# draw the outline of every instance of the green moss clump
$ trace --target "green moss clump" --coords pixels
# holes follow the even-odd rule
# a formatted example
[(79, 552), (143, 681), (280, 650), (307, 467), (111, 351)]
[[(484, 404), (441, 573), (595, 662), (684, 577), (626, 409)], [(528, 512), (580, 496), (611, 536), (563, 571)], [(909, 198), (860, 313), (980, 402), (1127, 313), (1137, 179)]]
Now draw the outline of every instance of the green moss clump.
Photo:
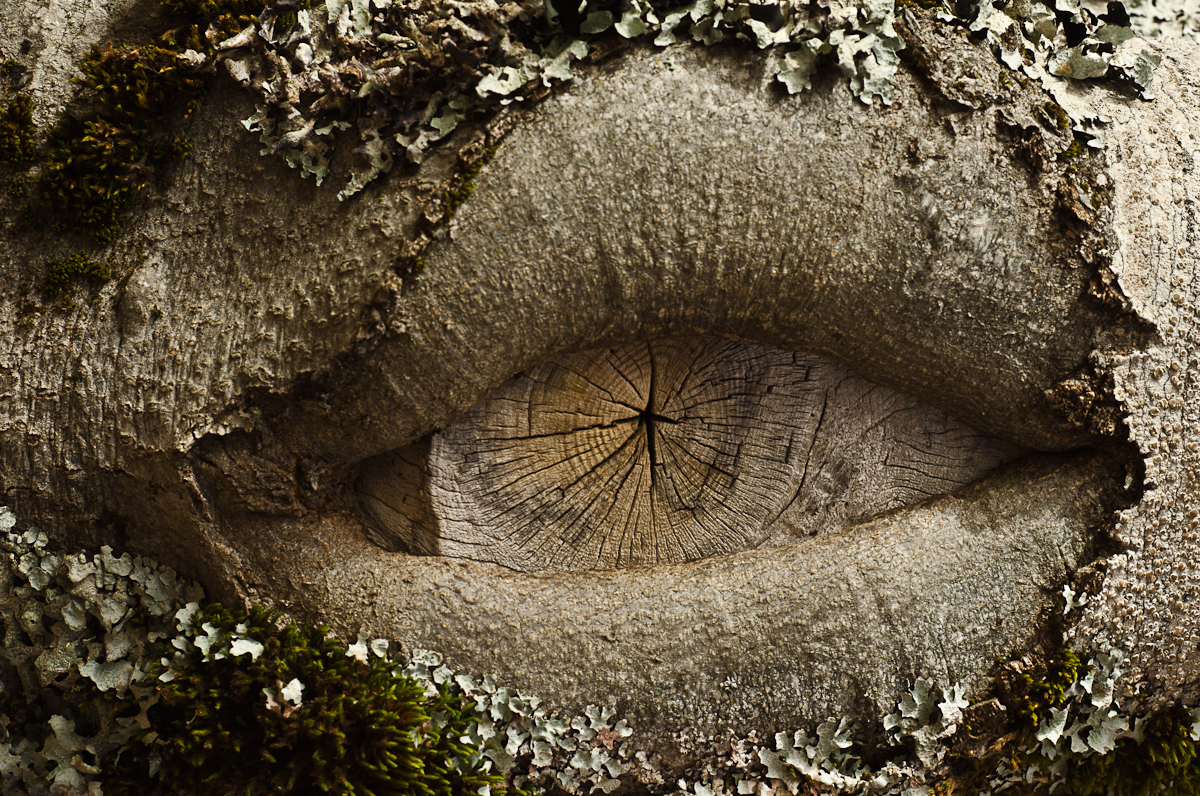
[[(227, 15), (239, 16), (260, 14), (268, 4), (259, 0), (162, 0), (161, 5), (165, 9), (174, 13), (183, 14), (193, 18), (198, 18), (206, 22)], [(309, 4), (303, 3), (304, 8)]]
[(1087, 672), (1076, 653), (1066, 648), (1056, 660), (1035, 662), (1024, 659), (1013, 659), (1006, 662), (999, 661), (999, 672), (996, 677), (995, 687), (999, 700), (1015, 716), (1019, 717), (1030, 732), (1036, 729), (1042, 718), (1050, 708), (1062, 706), (1066, 698), (1065, 692), (1078, 679)]
[[(37, 195), (41, 209), (59, 231), (76, 230), (88, 235), (99, 245), (110, 245), (120, 232), (122, 217), (138, 193), (145, 188), (166, 164), (188, 156), (190, 143), (167, 132), (181, 119), (190, 114), (213, 72), (211, 63), (197, 64), (180, 56), (189, 49), (212, 55), (212, 43), (203, 33), (212, 25), (220, 40), (241, 29), (266, 7), (262, 0), (166, 0), (161, 4), (170, 11), (187, 15), (191, 23), (164, 34), (155, 45), (95, 48), (80, 66), (85, 99), (92, 104), (83, 114), (61, 120), (49, 134)], [(6, 130), (0, 116), (0, 156), (5, 152)], [(35, 153), (27, 147), (21, 151), (32, 161)]]
[(187, 155), (186, 141), (163, 136), (179, 103), (195, 96), (205, 83), (201, 75), (174, 53), (159, 46), (150, 45), (138, 48), (120, 47), (94, 51), (82, 67), (84, 85), (94, 93), (93, 111), (81, 120), (63, 120), (48, 136), (48, 154), (39, 184), (39, 196), (57, 218), (59, 226), (75, 226), (103, 246), (114, 241), (120, 229), (120, 218), (139, 191), (145, 187), (159, 166)]
[(445, 196), (445, 211), (439, 224), (445, 224), (452, 220), (457, 211), (471, 196), (476, 186), (474, 181), (486, 166), (494, 157), (499, 148), (499, 144), (495, 144), (484, 149), (480, 157), (462, 168), (458, 174), (457, 185), (448, 191)]
[(14, 82), (21, 78), (25, 71), (25, 67), (21, 63), (14, 60), (9, 59), (0, 64), (0, 78), (10, 82)]
[(1110, 754), (1069, 759), (1064, 791), (1065, 796), (1190, 796), (1200, 793), (1200, 756), (1191, 732), (1192, 718), (1184, 708), (1177, 706), (1144, 720), (1144, 739), (1140, 744), (1133, 738), (1120, 739)]
[[(170, 678), (156, 682), (157, 699), (146, 715), (158, 738), (140, 754), (122, 753), (119, 776), (104, 781), (105, 794), (144, 794), (152, 752), (161, 759), (157, 780), (178, 792), (202, 793), (232, 790), (245, 793), (460, 796), (489, 787), (502, 794), (503, 780), (464, 738), (472, 733), (474, 702), (456, 693), (448, 682), (428, 696), (422, 683), (404, 674), (400, 664), (372, 654), (365, 662), (347, 654), (346, 645), (328, 636), (328, 628), (276, 627), (269, 612), (258, 607), (248, 614), (209, 604), (191, 620), (196, 627), (227, 640), (232, 632), (263, 644), (261, 654), (232, 656), (221, 641), (209, 648), (220, 655), (184, 654), (152, 673)], [(286, 685), (296, 680), (303, 684), (298, 706), (280, 695)], [(164, 656), (176, 651), (165, 647)]]
[(0, 110), (0, 162), (19, 164), (33, 162), (36, 158), (36, 148), (32, 115), (32, 98), (26, 94), (18, 94), (7, 102)]
[(896, 4), (899, 7), (912, 7), (924, 10), (931, 10), (941, 7), (941, 0), (899, 0)]
[(1085, 146), (1080, 140), (1074, 140), (1070, 146), (1060, 154), (1060, 159), (1070, 159), (1077, 158), (1083, 155), (1085, 151)]
[(1055, 122), (1059, 128), (1064, 129), (1069, 128), (1071, 123), (1070, 118), (1066, 111), (1058, 104), (1054, 102), (1048, 102), (1043, 105), (1043, 108), (1046, 112)]
[(88, 254), (81, 252), (53, 262), (49, 266), (47, 276), (43, 286), (43, 296), (48, 301), (58, 301), (68, 286), (77, 279), (82, 279), (93, 285), (104, 284), (112, 279), (112, 262), (91, 260)]

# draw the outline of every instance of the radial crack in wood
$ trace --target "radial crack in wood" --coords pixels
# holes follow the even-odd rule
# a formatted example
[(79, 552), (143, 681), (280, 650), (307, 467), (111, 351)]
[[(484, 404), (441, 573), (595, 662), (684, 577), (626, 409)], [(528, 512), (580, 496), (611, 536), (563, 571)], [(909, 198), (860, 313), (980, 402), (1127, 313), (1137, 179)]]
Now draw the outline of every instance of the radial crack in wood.
[(460, 419), (422, 443), (366, 462), (359, 487), (378, 542), (391, 549), (499, 564), (520, 571), (551, 572), (685, 561), (795, 541), (960, 487), (1022, 452), (913, 399), (873, 384), (828, 361), (812, 355), (712, 338), (658, 340), (561, 356), (513, 377)]

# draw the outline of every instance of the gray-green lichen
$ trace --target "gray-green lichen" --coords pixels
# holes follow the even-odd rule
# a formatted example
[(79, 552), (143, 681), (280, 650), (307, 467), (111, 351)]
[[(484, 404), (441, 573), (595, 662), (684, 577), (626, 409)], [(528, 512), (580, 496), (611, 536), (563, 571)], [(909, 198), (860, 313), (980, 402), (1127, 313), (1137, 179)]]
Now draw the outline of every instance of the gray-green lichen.
[[(245, 625), (222, 627), (197, 620), (202, 590), (145, 558), (115, 555), (106, 547), (96, 556), (54, 552), (36, 528), (14, 533), (15, 517), (0, 506), (0, 544), (6, 559), (0, 571), (6, 597), (0, 605), (5, 640), (0, 665), (6, 710), (0, 717), (0, 785), (5, 793), (102, 795), (104, 778), (115, 757), (137, 744), (163, 743), (148, 717), (158, 698), (155, 682), (169, 682), (189, 665), (220, 660), (256, 660), (265, 648)], [(556, 788), (570, 794), (609, 793), (624, 782), (636, 782), (654, 792), (696, 796), (818, 793), (922, 796), (949, 775), (950, 747), (964, 723), (969, 704), (961, 685), (940, 689), (920, 678), (882, 725), (890, 750), (883, 763), (866, 764), (855, 747), (859, 729), (844, 719), (831, 718), (809, 731), (780, 732), (760, 740), (756, 734), (678, 737), (680, 751), (703, 761), (685, 777), (668, 781), (658, 760), (639, 750), (635, 730), (609, 708), (591, 706), (580, 716), (560, 716), (539, 701), (484, 678), (453, 672), (434, 651), (413, 650), (394, 671), (424, 684), (429, 697), (450, 688), (474, 710), (462, 740), (477, 751), (474, 763), (505, 774), (507, 784), (521, 790)], [(1095, 655), (1055, 707), (1050, 708), (1026, 743), (1003, 757), (980, 791), (995, 794), (1022, 783), (1055, 787), (1080, 760), (1111, 754), (1120, 740), (1144, 741), (1145, 717), (1124, 714), (1116, 687), (1123, 655), (1113, 651)], [(287, 718), (304, 709), (306, 684), (298, 678), (261, 689), (265, 707)], [(396, 643), (362, 635), (343, 652), (347, 657), (395, 659)], [(118, 712), (89, 710), (77, 687), (85, 680), (130, 708)], [(153, 643), (169, 640), (171, 654), (152, 662), (148, 653)], [(1200, 708), (1190, 710), (1190, 741), (1200, 741)], [(31, 701), (40, 701), (44, 721), (29, 721)], [(147, 784), (155, 778), (157, 758), (151, 753)], [(24, 701), (23, 721), (13, 710)]]
[(1142, 38), (1153, 38), (1173, 36), (1188, 37), (1200, 44), (1200, 0), (1131, 0), (1128, 4), (1128, 11), (1133, 30)]
[[(531, 97), (574, 77), (571, 66), (596, 49), (595, 37), (611, 31), (624, 38), (649, 38), (664, 47), (684, 36), (706, 44), (739, 39), (771, 51), (774, 75), (792, 92), (808, 87), (818, 56), (832, 52), (856, 94), (868, 102), (875, 94), (890, 103), (901, 41), (896, 34), (891, 0), (822, 3), (784, 2), (769, 6), (734, 0), (700, 0), (670, 9), (639, 0), (620, 13), (584, 2), (570, 13), (583, 21), (570, 25), (548, 0), (530, 0), (524, 3), (448, 2), (409, 7), (386, 0), (331, 0), (287, 15), (276, 5), (236, 36), (213, 44), (230, 76), (255, 93), (260, 107), (243, 125), (261, 136), (265, 153), (275, 153), (319, 182), (327, 176), (334, 132), (349, 127), (348, 116), (356, 117), (361, 165), (355, 167), (341, 197), (348, 197), (391, 168), (397, 156), (419, 163), (430, 146), (445, 137), (467, 116)], [(438, 70), (444, 73), (436, 83), (422, 73)], [(428, 83), (437, 89), (414, 102)]]
[[(543, 95), (554, 86), (574, 79), (573, 64), (604, 50), (597, 37), (610, 33), (667, 47), (684, 37), (705, 44), (741, 40), (767, 52), (769, 74), (792, 94), (807, 89), (822, 57), (835, 61), (856, 96), (869, 104), (876, 96), (889, 105), (896, 95), (892, 81), (904, 43), (896, 31), (894, 0), (781, 0), (758, 4), (743, 0), (698, 0), (679, 6), (643, 0), (621, 4), (585, 0), (575, 9), (558, 9), (548, 0), (505, 3), (444, 1), (410, 6), (387, 0), (329, 0), (295, 11), (283, 3), (271, 7), (237, 35), (214, 43), (215, 57), (235, 80), (255, 94), (259, 109), (242, 124), (261, 138), (264, 154), (275, 154), (319, 183), (328, 175), (336, 132), (355, 127), (358, 135), (357, 162), (339, 198), (349, 197), (391, 169), (399, 157), (419, 164), (429, 147), (448, 136), (466, 117)], [(1070, 0), (1049, 4), (1018, 2), (997, 10), (991, 2), (969, 3), (969, 14), (943, 0), (938, 18), (987, 35), (1002, 62), (1042, 82), (1078, 127), (1103, 121), (1083, 102), (1064, 89), (1065, 81), (1117, 75), (1133, 80), (1146, 95), (1156, 61), (1135, 36), (1123, 10), (1100, 18)], [(190, 50), (182, 56), (196, 62), (206, 57)]]

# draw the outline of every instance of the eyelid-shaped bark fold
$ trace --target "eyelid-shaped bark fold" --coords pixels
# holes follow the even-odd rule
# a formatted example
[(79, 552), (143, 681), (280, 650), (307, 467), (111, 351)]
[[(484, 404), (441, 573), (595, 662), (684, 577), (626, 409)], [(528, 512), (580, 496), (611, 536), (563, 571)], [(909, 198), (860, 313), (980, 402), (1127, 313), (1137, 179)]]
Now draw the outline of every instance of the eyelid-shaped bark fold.
[(915, 399), (874, 384), (819, 356), (705, 337), (648, 341), (554, 357), (504, 383), (451, 425), (417, 443), (362, 462), (356, 484), (370, 538), (389, 550), (501, 565), (520, 572), (542, 573), (676, 562), (790, 543), (859, 523), (881, 513), (960, 488), (1030, 451), (989, 437)]
[(899, 99), (891, 108), (865, 107), (837, 80), (795, 97), (781, 97), (736, 52), (672, 49), (664, 53), (636, 51), (577, 87), (523, 114), (475, 182), (472, 194), (424, 256), (425, 269), (390, 306), (385, 334), (369, 355), (330, 375), (314, 397), (291, 404), (277, 426), (295, 448), (332, 462), (353, 461), (406, 443), (468, 409), (501, 381), (555, 354), (656, 337), (708, 334), (830, 356), (873, 381), (916, 396), (981, 430), (1046, 450), (1064, 450), (1093, 441), (1087, 430), (1066, 423), (1045, 393), (1080, 368), (1102, 340), (1129, 333), (1119, 310), (1098, 300), (1099, 273), (1080, 256), (1082, 239), (1054, 198), (1057, 186), (1020, 159), (1021, 147), (1062, 133), (1054, 127), (1013, 132), (994, 115), (952, 113), (919, 98), (920, 87), (902, 71), (898, 76)]
[(554, 706), (579, 712), (589, 704), (613, 704), (637, 731), (638, 748), (669, 753), (673, 734), (787, 730), (832, 716), (861, 720), (869, 732), (917, 676), (979, 692), (997, 658), (1026, 647), (1037, 636), (1068, 574), (1089, 561), (1121, 497), (1125, 468), (1103, 453), (1043, 455), (1012, 465), (962, 490), (802, 544), (751, 551), (684, 564), (541, 576), (511, 572), (499, 567), (385, 553), (363, 539), (352, 524), (326, 523), (316, 529), (278, 524), (270, 528), (275, 577), (300, 588), (288, 609), (325, 620), (349, 636), (361, 629), (380, 637), (401, 639), (406, 648), (436, 649), (458, 670), (488, 673), (527, 694), (553, 694)]

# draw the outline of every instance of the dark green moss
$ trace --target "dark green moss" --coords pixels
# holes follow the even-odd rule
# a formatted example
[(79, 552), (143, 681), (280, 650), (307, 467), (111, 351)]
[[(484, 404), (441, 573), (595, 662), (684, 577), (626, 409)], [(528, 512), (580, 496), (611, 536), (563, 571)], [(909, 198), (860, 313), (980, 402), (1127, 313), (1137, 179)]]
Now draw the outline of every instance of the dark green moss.
[[(155, 44), (95, 48), (80, 66), (85, 108), (63, 119), (50, 131), (35, 196), (39, 209), (57, 231), (78, 231), (91, 237), (99, 245), (111, 244), (120, 233), (122, 218), (137, 195), (155, 180), (163, 180), (163, 167), (188, 155), (191, 144), (169, 132), (192, 111), (213, 72), (210, 65), (195, 66), (178, 55), (188, 49), (211, 53), (211, 43), (202, 33), (211, 26), (222, 36), (234, 34), (265, 8), (260, 0), (169, 0), (161, 5), (173, 13), (186, 15), (189, 23), (165, 33)], [(27, 97), (0, 117), (0, 159), (11, 151), (28, 161), (36, 155), (27, 139), (9, 131), (9, 118), (32, 125)]]
[(26, 71), (24, 66), (19, 62), (9, 59), (0, 64), (0, 78), (10, 82), (18, 80)]
[(28, 94), (18, 94), (7, 102), (0, 110), (0, 162), (17, 164), (32, 163), (36, 158), (36, 147), (32, 114), (32, 100)]
[(484, 149), (480, 157), (461, 168), (454, 185), (444, 196), (445, 210), (440, 223), (444, 224), (452, 220), (459, 207), (470, 198), (475, 188), (475, 180), (484, 168), (494, 157), (499, 148), (497, 144)]
[(258, 0), (163, 0), (161, 4), (163, 8), (171, 12), (206, 21), (210, 21), (226, 15), (242, 16), (247, 15), (258, 15), (269, 4)]
[(1080, 157), (1085, 153), (1086, 149), (1085, 145), (1077, 139), (1072, 142), (1072, 143), (1059, 157), (1064, 159), (1068, 159)]
[(93, 51), (81, 68), (84, 74), (82, 83), (94, 96), (93, 111), (81, 120), (64, 120), (48, 136), (48, 151), (39, 183), (39, 198), (61, 226), (70, 226), (89, 235), (100, 245), (111, 244), (119, 232), (122, 214), (163, 164), (187, 156), (187, 142), (163, 132), (173, 126), (180, 104), (195, 96), (204, 85), (204, 77), (170, 50), (150, 44), (140, 48), (119, 47)]
[(1043, 107), (1046, 112), (1055, 122), (1059, 128), (1066, 129), (1070, 127), (1070, 118), (1066, 111), (1058, 104), (1054, 102), (1046, 102)]
[(69, 285), (78, 280), (83, 280), (92, 285), (100, 285), (112, 280), (112, 262), (91, 260), (88, 254), (81, 252), (50, 263), (43, 287), (43, 296), (46, 301), (52, 302), (61, 300), (65, 291)]
[(1059, 657), (1049, 660), (1038, 661), (1016, 658), (1000, 662), (995, 680), (995, 690), (1001, 703), (1031, 731), (1035, 729), (1049, 708), (1061, 706), (1065, 700), (1065, 692), (1086, 670), (1075, 653), (1068, 649), (1062, 651)]
[[(159, 742), (139, 753), (121, 755), (118, 774), (104, 782), (105, 794), (144, 794), (151, 748), (162, 758), (156, 779), (175, 792), (202, 793), (235, 790), (248, 793), (464, 796), (488, 786), (503, 794), (503, 778), (480, 765), (477, 749), (462, 741), (471, 728), (473, 703), (447, 683), (428, 697), (423, 684), (401, 673), (401, 665), (371, 654), (366, 663), (348, 655), (346, 646), (320, 627), (276, 626), (270, 613), (260, 608), (247, 613), (210, 605), (192, 620), (229, 633), (240, 626), (243, 634), (263, 643), (263, 652), (254, 660), (248, 655), (205, 661), (197, 653), (176, 660), (173, 680), (156, 683), (157, 701), (146, 714)], [(293, 707), (282, 700), (277, 709), (269, 708), (263, 689), (279, 689), (296, 678), (304, 685), (300, 706)], [(165, 646), (161, 654), (169, 657), (175, 650)]]
[(1144, 720), (1144, 740), (1140, 743), (1130, 737), (1117, 741), (1115, 750), (1106, 755), (1069, 760), (1063, 793), (1068, 796), (1193, 796), (1200, 792), (1200, 760), (1196, 743), (1191, 737), (1192, 720), (1188, 712), (1179, 705)]

